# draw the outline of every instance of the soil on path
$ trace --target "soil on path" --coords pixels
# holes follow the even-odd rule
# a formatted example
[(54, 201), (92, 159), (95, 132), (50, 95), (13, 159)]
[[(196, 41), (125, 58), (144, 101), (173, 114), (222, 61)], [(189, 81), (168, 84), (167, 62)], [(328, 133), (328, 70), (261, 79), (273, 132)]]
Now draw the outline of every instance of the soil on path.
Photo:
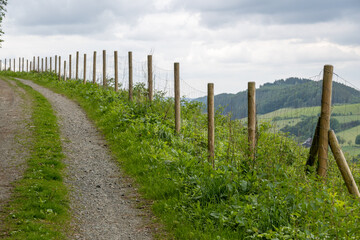
[(24, 109), (31, 109), (30, 102), (32, 101), (24, 100), (26, 97), (25, 92), (14, 84), (11, 85), (7, 82), (0, 79), (0, 237), (3, 233), (3, 225), (1, 222), (4, 217), (4, 207), (10, 198), (13, 187), (12, 183), (22, 177), (25, 166), (24, 165), (27, 155), (26, 149), (24, 145), (26, 141), (26, 137), (29, 134), (28, 129), (27, 122), (30, 118), (30, 113)]
[(70, 239), (102, 239), (106, 240), (119, 239), (139, 239), (144, 240), (152, 238), (150, 230), (146, 227), (146, 223), (143, 217), (144, 213), (139, 209), (135, 209), (126, 197), (128, 190), (128, 186), (124, 182), (119, 167), (109, 153), (104, 140), (87, 117), (83, 110), (75, 103), (64, 97), (34, 83), (29, 81), (20, 80), (42, 94), (48, 99), (56, 113), (61, 133), (64, 154), (66, 155), (65, 163), (67, 166), (67, 176), (64, 180), (70, 189), (70, 204), (72, 211), (74, 220), (72, 224), (75, 230), (71, 234)]

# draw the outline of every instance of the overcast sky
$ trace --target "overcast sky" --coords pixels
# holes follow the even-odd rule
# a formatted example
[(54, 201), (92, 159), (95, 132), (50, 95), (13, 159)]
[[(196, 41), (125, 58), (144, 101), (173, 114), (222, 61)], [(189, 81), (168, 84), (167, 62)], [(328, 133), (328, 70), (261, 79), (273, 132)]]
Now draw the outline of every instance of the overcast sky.
[(109, 51), (118, 50), (120, 55), (126, 55), (128, 51), (133, 51), (135, 60), (144, 61), (148, 53), (153, 53), (154, 63), (165, 69), (172, 69), (174, 62), (180, 62), (181, 78), (196, 88), (205, 91), (207, 82), (215, 83), (215, 93), (228, 92), (234, 93), (245, 89), (248, 81), (255, 81), (257, 85), (288, 77), (308, 77), (318, 74), (325, 64), (332, 64), (336, 73), (360, 88), (360, 0), (205, 0), (46, 0), (9, 0), (6, 18), (3, 23), (4, 37), (1, 52), (1, 59), (15, 57), (49, 56), (57, 54), (65, 56), (77, 52), (91, 54), (93, 50), (100, 51), (104, 49)]

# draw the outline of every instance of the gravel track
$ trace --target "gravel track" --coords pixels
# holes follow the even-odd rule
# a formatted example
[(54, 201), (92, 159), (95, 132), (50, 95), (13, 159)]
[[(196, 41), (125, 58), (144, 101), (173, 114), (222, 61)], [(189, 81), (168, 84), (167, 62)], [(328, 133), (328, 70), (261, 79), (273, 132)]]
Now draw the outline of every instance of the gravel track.
[[(22, 177), (25, 166), (26, 158), (28, 154), (25, 147), (27, 139), (25, 138), (30, 135), (27, 127), (26, 126), (31, 114), (24, 109), (31, 109), (30, 101), (26, 101), (20, 96), (25, 92), (14, 84), (12, 86), (8, 83), (0, 79), (0, 237), (3, 231), (1, 222), (4, 216), (3, 208), (6, 204), (11, 196), (13, 187), (12, 183)], [(26, 100), (27, 95), (24, 95)]]
[(88, 119), (85, 113), (77, 104), (61, 95), (53, 92), (30, 81), (24, 80), (20, 80), (42, 94), (48, 99), (56, 113), (61, 134), (63, 151), (66, 156), (65, 163), (67, 166), (67, 177), (65, 177), (65, 182), (71, 190), (70, 193), (70, 204), (73, 216), (73, 220), (72, 225), (74, 229), (69, 237), (72, 239), (102, 239), (106, 240), (119, 239), (152, 239), (150, 230), (146, 226), (149, 222), (143, 217), (144, 213), (141, 209), (135, 209), (127, 197), (129, 187), (124, 181), (118, 165), (110, 155), (103, 138)]

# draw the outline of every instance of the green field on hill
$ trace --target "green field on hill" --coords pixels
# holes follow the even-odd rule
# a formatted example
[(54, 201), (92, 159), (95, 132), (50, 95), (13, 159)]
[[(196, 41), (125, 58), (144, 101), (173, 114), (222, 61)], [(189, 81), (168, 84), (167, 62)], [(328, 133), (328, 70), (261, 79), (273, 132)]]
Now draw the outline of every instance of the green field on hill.
[[(312, 120), (313, 124), (308, 124), (310, 125), (304, 127), (310, 128), (305, 132), (312, 134), (310, 135), (302, 136), (298, 141), (311, 137), (313, 133), (313, 130), (316, 126), (316, 120), (320, 113), (320, 107), (306, 107), (302, 108), (287, 108), (276, 110), (276, 111), (261, 115), (258, 115), (259, 122), (270, 122), (273, 127), (273, 129), (278, 131), (282, 130), (286, 127), (293, 127), (303, 121), (307, 121)], [(339, 139), (342, 139), (341, 144), (343, 151), (348, 153), (352, 156), (356, 156), (360, 154), (360, 145), (355, 145), (355, 140), (356, 136), (360, 134), (360, 124), (355, 121), (360, 121), (360, 104), (346, 104), (342, 105), (336, 105), (332, 107), (332, 114), (331, 118), (336, 119), (340, 125), (344, 125), (352, 123), (356, 126), (345, 129), (341, 131), (335, 131)]]

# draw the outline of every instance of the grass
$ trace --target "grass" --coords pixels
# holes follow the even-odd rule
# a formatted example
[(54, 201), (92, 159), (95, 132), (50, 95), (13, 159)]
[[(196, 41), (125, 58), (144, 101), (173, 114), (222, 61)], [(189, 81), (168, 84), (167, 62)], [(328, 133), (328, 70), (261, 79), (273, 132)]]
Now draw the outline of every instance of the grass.
[[(360, 126), (356, 126), (358, 127), (351, 128), (347, 130), (339, 132), (338, 134), (337, 132), (337, 135), (343, 138), (348, 142), (351, 141), (351, 145), (355, 143), (355, 140), (356, 136), (360, 134)], [(345, 143), (347, 144), (349, 143)]]
[[(308, 151), (297, 145), (298, 144), (280, 133), (270, 132), (267, 124), (259, 124), (258, 144), (255, 162), (248, 158), (246, 128), (238, 121), (231, 121), (226, 117), (217, 114), (215, 118), (216, 168), (212, 168), (207, 159), (206, 116), (202, 112), (198, 103), (182, 103), (182, 126), (180, 136), (174, 132), (173, 100), (156, 94), (151, 104), (140, 94), (145, 91), (144, 86), (137, 86), (134, 90), (136, 98), (134, 102), (130, 102), (125, 91), (114, 92), (110, 89), (104, 89), (92, 84), (83, 84), (79, 81), (57, 82), (52, 74), (16, 73), (20, 77), (32, 79), (38, 83), (54, 89), (79, 102), (106, 137), (112, 152), (126, 172), (134, 178), (140, 186), (141, 193), (153, 202), (153, 210), (169, 232), (168, 238), (183, 239), (359, 239), (360, 209), (360, 202), (348, 194), (333, 159), (329, 159), (328, 177), (325, 184), (312, 174), (306, 175), (304, 166)], [(354, 178), (359, 179), (358, 170)]]
[[(294, 109), (288, 108), (280, 109), (270, 113), (258, 116), (259, 122), (270, 122), (275, 130), (279, 130), (287, 126), (293, 126), (302, 121), (302, 117), (317, 117), (320, 113), (320, 107), (307, 107), (303, 108), (298, 108)], [(332, 106), (332, 118), (337, 119), (341, 125), (342, 124), (354, 121), (360, 121), (360, 104), (348, 104), (346, 105), (338, 105)], [(343, 147), (343, 151), (348, 153), (352, 156), (357, 156), (360, 152), (356, 147), (357, 146), (351, 147), (349, 146), (354, 145), (356, 136), (360, 134), (360, 125), (353, 128), (338, 132), (336, 132), (337, 136), (338, 136), (345, 140), (341, 145)]]
[(349, 154), (351, 156), (356, 156), (360, 155), (360, 146), (358, 145), (349, 145), (347, 146), (343, 146), (342, 148), (343, 152), (345, 152)]
[(32, 125), (35, 126), (31, 129), (32, 141), (29, 158), (27, 160), (27, 168), (22, 179), (16, 182), (14, 192), (9, 204), (6, 209), (8, 216), (5, 220), (7, 234), (6, 239), (64, 239), (70, 217), (68, 209), (68, 199), (67, 190), (62, 181), (63, 171), (64, 166), (62, 162), (63, 157), (57, 121), (50, 104), (42, 95), (34, 90), (30, 87), (21, 83), (20, 81), (14, 80), (19, 87), (23, 88), (32, 100)]

